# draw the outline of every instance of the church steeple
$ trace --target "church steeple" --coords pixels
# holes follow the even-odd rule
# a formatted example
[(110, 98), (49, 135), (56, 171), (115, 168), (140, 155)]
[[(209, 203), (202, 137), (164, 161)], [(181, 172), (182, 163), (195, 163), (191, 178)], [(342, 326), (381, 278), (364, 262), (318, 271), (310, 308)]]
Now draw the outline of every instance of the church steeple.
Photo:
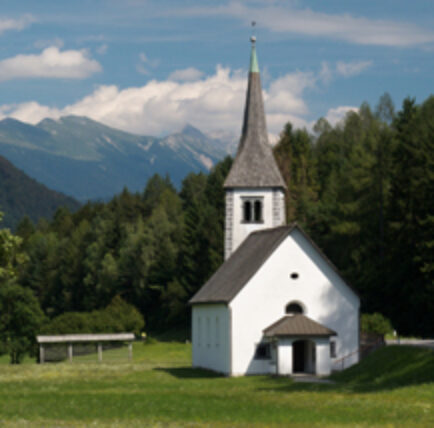
[(284, 189), (286, 187), (276, 163), (269, 143), (263, 103), (260, 76), (256, 52), (256, 38), (252, 36), (251, 40), (252, 44), (248, 85), (241, 138), (237, 154), (234, 163), (224, 184), (225, 188), (243, 187), (247, 188), (270, 187), (280, 188)]
[(258, 63), (256, 52), (256, 37), (251, 37), (252, 44), (247, 92), (242, 133), (236, 157), (224, 185), (226, 192), (225, 245), (225, 258), (228, 258), (248, 235), (256, 230), (278, 226), (285, 223), (284, 206), (284, 191), (286, 186), (276, 163), (268, 138)]

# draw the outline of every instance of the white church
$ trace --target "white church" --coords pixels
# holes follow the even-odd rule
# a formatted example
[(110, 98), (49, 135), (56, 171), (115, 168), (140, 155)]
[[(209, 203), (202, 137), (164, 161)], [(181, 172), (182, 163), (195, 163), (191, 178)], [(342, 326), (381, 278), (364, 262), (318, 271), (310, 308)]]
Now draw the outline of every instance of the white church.
[(192, 308), (192, 338), (193, 366), (210, 369), (231, 376), (254, 374), (290, 375), (294, 373), (309, 373), (322, 376), (330, 374), (331, 370), (349, 366), (359, 361), (359, 296), (345, 281), (336, 268), (298, 225), (285, 225), (285, 184), (274, 158), (268, 139), (254, 38), (252, 36), (252, 49), (243, 127), (238, 152), (224, 185), (226, 197), (225, 216), (225, 262), (190, 300)]

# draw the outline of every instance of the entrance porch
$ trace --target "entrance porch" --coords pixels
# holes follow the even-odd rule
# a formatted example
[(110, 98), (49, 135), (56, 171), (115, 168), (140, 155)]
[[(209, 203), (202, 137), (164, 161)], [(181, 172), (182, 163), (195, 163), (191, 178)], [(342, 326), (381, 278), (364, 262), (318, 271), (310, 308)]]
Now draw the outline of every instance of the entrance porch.
[(304, 373), (322, 376), (330, 375), (331, 369), (330, 344), (330, 337), (337, 334), (335, 332), (320, 324), (301, 314), (293, 314), (284, 317), (263, 331), (264, 335), (268, 340), (272, 342), (274, 350), (273, 357), (277, 375), (289, 375), (297, 373)]

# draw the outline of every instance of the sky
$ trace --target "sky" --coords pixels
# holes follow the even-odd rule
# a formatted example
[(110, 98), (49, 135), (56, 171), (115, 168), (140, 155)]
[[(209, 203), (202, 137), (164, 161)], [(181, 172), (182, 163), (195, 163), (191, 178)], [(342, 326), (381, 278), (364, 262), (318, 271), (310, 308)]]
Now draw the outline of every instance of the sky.
[[(250, 36), (255, 33), (268, 128), (271, 135), (277, 136), (288, 121), (299, 127), (311, 128), (320, 117), (325, 117), (333, 124), (342, 119), (347, 111), (356, 109), (365, 101), (374, 109), (381, 95), (388, 91), (398, 110), (404, 98), (413, 96), (419, 104), (434, 92), (434, 0), (379, 0), (373, 1), (345, 0), (265, 0), (227, 1), (189, 0), (76, 0), (72, 1), (44, 0), (0, 0), (0, 119), (11, 117), (34, 125), (45, 117), (56, 118), (70, 114), (86, 116), (116, 128), (142, 135), (162, 136), (178, 130), (188, 123), (211, 135), (240, 134), (250, 54)], [(251, 21), (257, 22), (252, 30)]]

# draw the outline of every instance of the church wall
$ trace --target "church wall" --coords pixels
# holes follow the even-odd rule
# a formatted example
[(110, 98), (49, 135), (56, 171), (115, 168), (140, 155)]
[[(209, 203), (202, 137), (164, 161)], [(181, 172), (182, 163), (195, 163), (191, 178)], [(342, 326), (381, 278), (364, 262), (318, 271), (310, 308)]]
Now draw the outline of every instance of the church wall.
[(322, 339), (316, 339), (316, 374), (318, 375), (325, 376), (329, 375), (331, 371), (330, 351), (329, 338), (324, 338)]
[(279, 340), (279, 344), (278, 345), (277, 350), (278, 356), (277, 354), (278, 375), (288, 375), (292, 374), (293, 363), (292, 359), (293, 357), (292, 352), (293, 354), (292, 347), (293, 339), (283, 339)]
[[(232, 365), (233, 374), (258, 373), (263, 372), (263, 363), (254, 359), (256, 344), (261, 341), (263, 330), (285, 315), (285, 306), (292, 301), (300, 302), (305, 309), (304, 315), (336, 331), (339, 336), (331, 339), (336, 341), (336, 360), (357, 350), (359, 345), (358, 340), (358, 317), (359, 299), (345, 284), (339, 276), (320, 255), (300, 231), (294, 228), (289, 237), (284, 240), (230, 304), (232, 311), (233, 354)], [(356, 363), (358, 359), (357, 352), (349, 363)], [(292, 273), (298, 273), (298, 279), (291, 279)]]
[[(225, 244), (225, 259), (227, 259), (238, 247), (250, 233), (255, 231), (274, 227), (283, 224), (285, 220), (284, 211), (283, 192), (278, 190), (259, 188), (257, 189), (231, 189), (226, 192)], [(263, 202), (263, 222), (259, 223), (243, 223), (243, 197), (261, 197)]]
[(205, 368), (227, 374), (230, 372), (230, 323), (229, 310), (227, 306), (222, 304), (205, 304), (203, 305), (194, 305), (192, 308), (192, 353), (193, 367), (198, 367)]

